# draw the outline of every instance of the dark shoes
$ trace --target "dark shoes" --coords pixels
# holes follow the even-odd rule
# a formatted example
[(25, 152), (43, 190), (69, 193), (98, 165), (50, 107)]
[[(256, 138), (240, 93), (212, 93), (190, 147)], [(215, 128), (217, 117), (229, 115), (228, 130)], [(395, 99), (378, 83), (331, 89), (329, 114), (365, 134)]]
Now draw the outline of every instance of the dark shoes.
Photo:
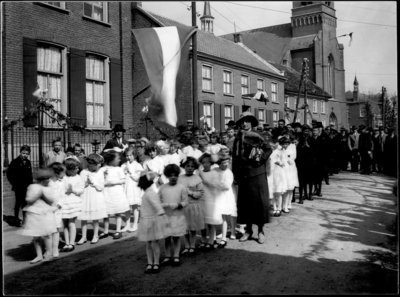
[(118, 232), (114, 234), (113, 239), (118, 239), (122, 238), (122, 234), (119, 232)]
[(297, 202), (300, 204), (304, 204), (303, 199), (301, 199)]
[(103, 232), (99, 235), (99, 239), (107, 238), (109, 235), (109, 233), (105, 233)]
[(227, 241), (223, 240), (220, 240), (222, 241), (218, 244), (218, 248), (223, 248), (227, 245)]

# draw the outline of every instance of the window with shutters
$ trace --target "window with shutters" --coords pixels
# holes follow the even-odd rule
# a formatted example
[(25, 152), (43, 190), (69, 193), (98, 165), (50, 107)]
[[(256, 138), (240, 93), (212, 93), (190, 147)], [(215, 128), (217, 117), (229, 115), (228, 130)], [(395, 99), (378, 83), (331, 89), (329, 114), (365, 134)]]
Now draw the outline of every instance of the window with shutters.
[(214, 127), (214, 108), (213, 103), (208, 103), (204, 102), (203, 107), (203, 113), (205, 118), (205, 122), (206, 122), (208, 127)]
[(262, 91), (266, 91), (265, 90), (264, 80), (260, 79), (257, 79), (257, 91), (264, 92)]
[(277, 83), (272, 82), (271, 85), (271, 101), (274, 102), (278, 102), (278, 88)]
[(231, 105), (225, 105), (224, 108), (225, 124), (226, 124), (231, 120), (233, 120), (233, 106)]
[(260, 125), (264, 124), (266, 120), (265, 111), (264, 109), (258, 109), (258, 117), (259, 123)]
[(210, 66), (203, 65), (202, 68), (202, 90), (211, 91), (213, 90), (213, 75), (212, 77), (213, 72), (213, 68)]
[(325, 102), (323, 101), (321, 101), (321, 114), (325, 114)]
[(65, 2), (43, 2), (43, 3), (57, 7), (64, 9), (65, 9)]
[(89, 54), (86, 57), (86, 109), (87, 125), (91, 127), (105, 128), (107, 126), (109, 114), (109, 68), (108, 64), (109, 60), (108, 58)]
[(278, 127), (279, 115), (279, 111), (273, 111), (273, 125), (274, 127)]
[(313, 100), (313, 113), (317, 113), (317, 100)]
[(241, 93), (242, 95), (249, 94), (249, 76), (245, 75), (241, 75)]
[[(53, 105), (55, 110), (65, 114), (67, 111), (67, 90), (66, 55), (66, 48), (55, 46), (52, 44), (39, 43), (37, 49), (37, 83), (43, 92), (42, 95)], [(58, 123), (52, 123), (51, 119), (46, 115), (44, 115), (44, 124), (47, 126), (52, 126), (57, 127)]]
[(107, 2), (93, 1), (89, 2), (84, 2), (84, 16), (88, 17), (104, 22), (108, 22)]
[(232, 83), (232, 72), (224, 70), (223, 73), (223, 93), (226, 94), (233, 94)]

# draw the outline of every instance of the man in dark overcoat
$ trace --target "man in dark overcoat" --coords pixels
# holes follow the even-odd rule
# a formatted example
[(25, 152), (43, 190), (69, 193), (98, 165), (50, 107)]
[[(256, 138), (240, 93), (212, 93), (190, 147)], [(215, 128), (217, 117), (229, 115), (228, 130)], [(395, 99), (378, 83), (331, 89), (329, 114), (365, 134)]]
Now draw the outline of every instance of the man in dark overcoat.
[(361, 174), (365, 174), (370, 175), (371, 173), (372, 158), (372, 154), (374, 146), (373, 140), (370, 132), (365, 125), (360, 125), (361, 135), (360, 133), (359, 142), (359, 148), (361, 159)]
[[(103, 152), (108, 149), (113, 149), (114, 147), (118, 147), (118, 148), (123, 150), (124, 151), (129, 145), (128, 141), (123, 138), (123, 133), (126, 131), (121, 124), (116, 124), (113, 129), (114, 136), (112, 139), (108, 140), (104, 148), (103, 147)], [(121, 161), (120, 164), (122, 164), (126, 162), (125, 152), (120, 153), (121, 157)]]
[(325, 175), (325, 163), (326, 158), (325, 141), (321, 135), (319, 135), (319, 128), (315, 125), (312, 130), (312, 135), (309, 139), (309, 144), (313, 152), (315, 160), (314, 179), (314, 191), (311, 195), (321, 196), (322, 181)]
[(236, 124), (240, 129), (235, 139), (233, 147), (232, 168), (235, 180), (238, 185), (238, 194), (237, 203), (238, 213), (237, 224), (246, 224), (246, 229), (245, 233), (240, 239), (241, 242), (246, 241), (250, 238), (253, 232), (252, 227), (254, 223), (258, 228), (258, 241), (261, 245), (265, 240), (263, 229), (264, 224), (269, 222), (269, 196), (268, 183), (266, 173), (266, 163), (272, 152), (271, 148), (258, 133), (251, 132), (252, 127), (258, 126), (258, 121), (252, 113), (248, 112), (243, 112)]
[(31, 151), (30, 146), (24, 145), (20, 149), (20, 155), (11, 162), (8, 168), (7, 173), (7, 177), (9, 181), (12, 186), (12, 190), (15, 194), (14, 220), (13, 225), (17, 227), (21, 227), (21, 221), (19, 218), (19, 210), (24, 208), (26, 205), (26, 194), (28, 186), (33, 183), (32, 168), (30, 160), (28, 160)]

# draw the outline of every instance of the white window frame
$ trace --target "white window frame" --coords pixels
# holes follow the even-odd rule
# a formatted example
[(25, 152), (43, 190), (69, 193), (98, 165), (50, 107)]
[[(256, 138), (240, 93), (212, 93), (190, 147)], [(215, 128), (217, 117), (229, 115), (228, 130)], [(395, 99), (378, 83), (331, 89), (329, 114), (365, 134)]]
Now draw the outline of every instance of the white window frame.
[(273, 125), (274, 127), (278, 127), (278, 123), (280, 119), (279, 118), (279, 111), (277, 110), (273, 110)]
[(321, 114), (325, 114), (325, 102), (323, 101), (321, 101)]
[[(266, 123), (266, 110), (261, 108), (259, 108), (258, 111), (257, 117), (260, 125)], [(261, 111), (262, 118), (260, 118), (260, 113)]]
[[(87, 127), (89, 128), (100, 129), (108, 129), (109, 127), (110, 107), (110, 84), (109, 67), (110, 61), (109, 57), (103, 55), (97, 54), (99, 53), (86, 52), (86, 58), (90, 55), (104, 59), (104, 75), (105, 79), (104, 81), (100, 80), (97, 80), (89, 78), (85, 78), (85, 87), (87, 80), (94, 81), (105, 82), (104, 99), (104, 124), (102, 125), (89, 125), (89, 123), (87, 123)], [(86, 64), (86, 60), (85, 58), (85, 62)], [(86, 69), (85, 67), (85, 71), (86, 73)], [(86, 92), (86, 87), (85, 90)]]
[[(233, 105), (224, 105), (224, 120), (226, 125), (230, 120), (234, 120), (234, 110)], [(229, 108), (230, 112), (230, 117), (228, 117), (226, 116), (226, 112)]]
[(311, 119), (309, 118), (307, 118), (307, 125), (311, 125)]
[[(250, 76), (246, 74), (241, 74), (241, 95), (249, 94), (250, 92)], [(242, 78), (246, 78), (245, 77), (247, 78), (247, 85), (243, 84), (242, 82)], [(244, 88), (247, 88), (247, 92), (243, 93)]]
[[(93, 10), (94, 10), (94, 6), (92, 2), (86, 1), (88, 2), (83, 2), (83, 15), (88, 18), (90, 18), (94, 20), (106, 23), (108, 23), (108, 2), (98, 1), (103, 3), (103, 20), (96, 19), (93, 15), (94, 15)], [(85, 12), (85, 3), (88, 4), (92, 5), (92, 15), (90, 16), (86, 15)]]
[(313, 113), (317, 113), (317, 100), (314, 99), (313, 102)]
[(326, 126), (326, 120), (322, 119), (324, 120), (321, 120), (322, 123), (325, 128)]
[[(214, 78), (213, 73), (213, 66), (205, 64), (203, 64), (202, 67), (202, 90), (205, 91), (211, 91), (211, 93), (214, 89), (214, 87), (213, 78)], [(205, 78), (203, 75), (203, 68), (210, 68), (210, 74), (211, 78)], [(204, 89), (203, 86), (203, 81), (206, 80), (211, 82), (211, 89), (207, 90), (209, 89)]]
[(285, 106), (289, 108), (290, 106), (290, 100), (289, 96), (285, 96), (284, 99), (284, 104), (287, 105)]
[[(224, 94), (233, 95), (233, 71), (225, 69), (223, 71), (223, 92)], [(227, 73), (229, 73), (230, 78), (230, 82), (226, 82), (225, 79), (224, 75), (225, 71)], [(225, 91), (225, 85), (230, 85), (230, 88), (231, 92), (229, 93)]]
[[(64, 2), (58, 1), (52, 1), (50, 2), (42, 2), (45, 4), (59, 8), (63, 9), (67, 9), (65, 7), (65, 2), (63, 1)], [(60, 3), (60, 6), (55, 5), (52, 3)]]
[[(271, 82), (271, 102), (279, 102), (278, 99), (278, 83), (276, 82)], [(273, 91), (273, 85), (277, 86), (276, 87), (276, 92)], [(275, 94), (275, 98), (274, 96)]]
[[(49, 46), (56, 47), (61, 49), (61, 72), (57, 73), (49, 72), (41, 70), (37, 70), (37, 73), (46, 73), (49, 75), (58, 75), (62, 76), (61, 81), (61, 101), (59, 113), (60, 112), (65, 115), (68, 111), (67, 85), (68, 84), (67, 80), (68, 75), (67, 70), (67, 48), (63, 46), (49, 42), (44, 42), (38, 41), (38, 49), (43, 46)], [(44, 126), (54, 128), (59, 128), (58, 122), (52, 123), (51, 120), (45, 114), (43, 120)], [(47, 93), (43, 93), (44, 97), (48, 97), (48, 91)]]
[[(213, 127), (214, 127), (214, 103), (210, 102), (203, 102), (203, 115), (205, 116), (205, 120), (206, 119), (210, 118), (210, 128)], [(205, 111), (205, 107), (206, 105), (210, 105), (210, 107), (211, 115), (206, 115)], [(207, 123), (207, 120), (206, 121)]]
[[(265, 80), (263, 79), (258, 78), (257, 81), (257, 91), (261, 91), (261, 92), (265, 91)], [(262, 86), (261, 90), (259, 87), (259, 82), (261, 82)]]

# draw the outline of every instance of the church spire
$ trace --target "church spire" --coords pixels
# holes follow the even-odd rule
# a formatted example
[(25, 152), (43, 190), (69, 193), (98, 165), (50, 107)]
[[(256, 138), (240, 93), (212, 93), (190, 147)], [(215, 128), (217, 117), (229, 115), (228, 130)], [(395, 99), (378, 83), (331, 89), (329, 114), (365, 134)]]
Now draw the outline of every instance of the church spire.
[(358, 86), (359, 85), (357, 79), (356, 75), (355, 74), (355, 79), (353, 84)]
[(205, 31), (205, 32), (213, 34), (213, 22), (214, 18), (211, 14), (211, 11), (210, 2), (204, 2), (204, 12), (202, 17), (200, 18), (201, 22), (201, 30)]
[(353, 85), (353, 101), (358, 101), (359, 97), (359, 88), (358, 90), (359, 84), (357, 80), (356, 75), (355, 76), (355, 77)]

